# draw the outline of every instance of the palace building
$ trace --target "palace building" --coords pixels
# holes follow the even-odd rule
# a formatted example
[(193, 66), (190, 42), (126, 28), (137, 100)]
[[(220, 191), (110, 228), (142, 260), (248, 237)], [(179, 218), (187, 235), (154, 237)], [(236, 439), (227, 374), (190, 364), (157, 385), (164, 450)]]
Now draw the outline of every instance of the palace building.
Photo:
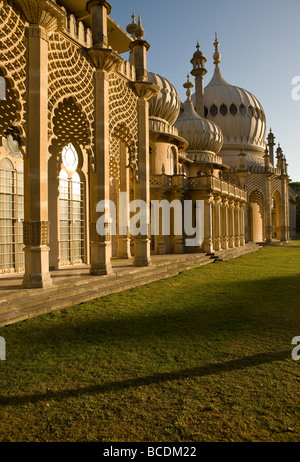
[[(133, 16), (125, 32), (111, 17), (112, 6), (105, 0), (18, 0), (0, 1), (0, 274), (24, 273), (23, 288), (41, 288), (52, 286), (51, 271), (75, 265), (89, 265), (91, 275), (104, 275), (112, 273), (111, 258), (133, 258), (134, 266), (149, 266), (152, 254), (203, 252), (207, 253), (244, 246), (248, 242), (287, 241), (295, 235), (295, 195), (290, 186), (286, 159), (271, 130), (267, 135), (266, 117), (261, 103), (248, 91), (229, 84), (222, 76), (220, 46), (216, 35), (213, 56), (215, 70), (212, 78), (205, 86), (206, 60), (198, 44), (191, 60), (191, 75), (183, 85), (186, 90), (186, 101), (181, 101), (175, 88), (167, 79), (147, 69), (147, 55), (150, 45), (145, 39), (141, 19)], [(150, 214), (152, 200), (204, 202), (204, 241), (192, 247), (185, 246), (185, 237), (174, 232), (176, 225), (172, 212), (170, 234), (164, 235), (160, 221), (158, 235), (151, 235)], [(137, 236), (131, 235), (126, 226), (115, 235), (111, 231), (111, 224), (107, 220), (105, 236), (97, 232), (98, 202), (110, 200), (123, 209), (125, 220), (130, 221), (129, 201), (140, 200), (147, 204), (149, 227)], [(120, 192), (127, 193), (127, 206), (119, 203)], [(128, 52), (129, 60), (125, 62), (122, 55)]]

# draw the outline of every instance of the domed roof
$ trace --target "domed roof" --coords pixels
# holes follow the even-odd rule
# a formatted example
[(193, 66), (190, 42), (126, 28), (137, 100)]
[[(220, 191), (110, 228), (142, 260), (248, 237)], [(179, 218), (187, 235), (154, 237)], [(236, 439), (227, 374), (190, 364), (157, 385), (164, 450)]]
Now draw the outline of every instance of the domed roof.
[[(255, 96), (249, 92), (241, 88), (229, 84), (223, 77), (219, 67), (221, 60), (221, 55), (219, 51), (219, 42), (216, 34), (216, 39), (214, 43), (215, 49), (214, 57), (215, 71), (212, 79), (208, 85), (204, 88), (204, 95), (205, 117), (210, 120), (215, 122), (222, 130), (224, 137), (223, 150), (240, 150), (241, 146), (244, 146), (245, 150), (255, 152), (259, 155), (265, 151), (266, 120), (264, 111), (262, 106)], [(195, 93), (192, 97), (193, 104), (197, 103)]]
[(160, 90), (157, 95), (149, 100), (149, 117), (156, 117), (164, 120), (171, 125), (175, 122), (178, 116), (180, 109), (180, 99), (178, 94), (174, 86), (166, 79), (157, 74), (148, 71), (148, 81), (154, 83), (159, 86)]
[(266, 120), (263, 108), (255, 96), (249, 92), (239, 87), (233, 86), (226, 82), (221, 73), (219, 67), (216, 67), (212, 81), (205, 87), (204, 94), (204, 104), (207, 118), (217, 123), (223, 131), (224, 139), (224, 147), (227, 145), (250, 146), (265, 149)]
[(183, 111), (179, 116), (174, 126), (178, 129), (179, 135), (188, 141), (189, 145), (187, 151), (210, 152), (218, 154), (222, 147), (223, 141), (223, 135), (221, 129), (213, 122), (203, 118), (196, 113), (190, 95), (184, 104)]

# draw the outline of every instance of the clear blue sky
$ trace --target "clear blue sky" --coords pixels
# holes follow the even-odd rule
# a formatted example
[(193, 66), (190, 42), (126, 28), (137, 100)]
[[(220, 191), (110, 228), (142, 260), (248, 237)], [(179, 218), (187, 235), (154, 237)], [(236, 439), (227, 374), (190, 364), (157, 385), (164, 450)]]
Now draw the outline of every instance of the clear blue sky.
[(218, 32), (222, 57), (221, 68), (223, 76), (229, 83), (245, 88), (258, 98), (265, 110), (268, 130), (271, 126), (277, 141), (281, 144), (289, 165), (289, 173), (293, 181), (300, 181), (300, 101), (294, 101), (291, 96), (293, 87), (291, 83), (293, 78), (300, 75), (300, 0), (216, 0), (212, 1), (202, 0), (109, 0), (112, 6), (111, 16), (124, 30), (131, 19), (132, 12), (141, 15), (146, 40), (150, 43), (151, 47), (148, 53), (148, 70), (158, 73), (170, 80), (176, 88), (182, 100), (186, 97), (182, 86), (192, 67), (190, 63), (198, 38), (202, 50), (207, 59), (207, 67), (208, 73), (205, 78), (205, 86), (210, 80), (213, 72), (214, 32)]

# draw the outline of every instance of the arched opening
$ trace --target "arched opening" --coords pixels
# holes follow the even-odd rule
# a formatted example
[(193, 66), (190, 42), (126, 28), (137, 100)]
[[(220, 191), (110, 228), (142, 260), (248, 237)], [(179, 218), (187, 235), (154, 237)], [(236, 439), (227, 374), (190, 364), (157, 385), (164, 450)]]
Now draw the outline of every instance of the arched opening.
[(62, 150), (62, 163), (61, 170), (59, 174), (59, 257), (61, 266), (72, 265), (83, 263), (85, 259), (84, 220), (84, 185), (81, 179), (78, 170), (79, 162), (78, 153), (71, 142)]
[(177, 153), (175, 147), (171, 147), (170, 156), (170, 175), (174, 175), (177, 174)]
[(263, 214), (264, 206), (264, 200), (263, 195), (260, 190), (252, 191), (249, 197), (248, 217), (249, 229), (249, 240), (255, 242), (262, 242), (264, 239), (264, 219)]
[(281, 201), (281, 197), (279, 192), (278, 190), (273, 194), (272, 221), (272, 237), (275, 239), (281, 239), (281, 216), (282, 212)]

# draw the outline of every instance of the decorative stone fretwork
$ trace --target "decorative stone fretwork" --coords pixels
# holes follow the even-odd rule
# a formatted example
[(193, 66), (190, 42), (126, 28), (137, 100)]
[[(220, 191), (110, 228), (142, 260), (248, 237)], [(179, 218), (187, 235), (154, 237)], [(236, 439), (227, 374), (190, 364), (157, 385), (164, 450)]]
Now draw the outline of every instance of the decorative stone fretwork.
[(50, 223), (47, 221), (25, 221), (23, 225), (24, 243), (27, 246), (34, 246), (49, 245), (49, 227)]
[(156, 84), (149, 82), (140, 81), (132, 82), (132, 86), (135, 92), (140, 99), (148, 100), (153, 97), (157, 95), (160, 90), (160, 89)]
[(25, 25), (20, 17), (11, 6), (5, 3), (0, 10), (0, 40), (1, 44), (0, 51), (0, 75), (5, 78), (7, 90), (6, 95), (6, 100), (1, 101), (0, 120), (0, 134), (2, 135), (4, 131), (8, 129), (11, 125), (18, 127), (22, 139), (24, 136), (25, 116), (26, 78), (26, 48)]
[(259, 189), (254, 189), (249, 196), (249, 203), (253, 203), (251, 202), (258, 204), (261, 218), (263, 218), (263, 214), (265, 202), (265, 198), (263, 194)]
[(249, 195), (253, 190), (258, 189), (265, 195), (266, 193), (266, 179), (263, 175), (257, 174), (251, 174), (246, 177), (246, 189)]
[(128, 82), (115, 73), (111, 73), (109, 80), (109, 111), (110, 145), (110, 178), (118, 181), (119, 177), (120, 155), (120, 140), (124, 141), (128, 149), (129, 159), (129, 166), (133, 173), (137, 175), (138, 169), (138, 159), (137, 150), (138, 130), (137, 97), (130, 87)]
[(108, 73), (114, 72), (119, 70), (121, 66), (124, 61), (122, 57), (117, 53), (111, 49), (92, 47), (88, 52), (96, 69), (104, 71)]
[(50, 0), (14, 0), (16, 4), (20, 7), (27, 21), (31, 24), (36, 24), (44, 28), (48, 32), (52, 32), (58, 29), (63, 29), (65, 25), (66, 20), (66, 16), (64, 10), (59, 7), (56, 3)]
[[(85, 129), (84, 133), (92, 134), (92, 130), (94, 118), (94, 68), (78, 47), (70, 41), (65, 39), (60, 33), (55, 33), (51, 35), (49, 42), (49, 83), (48, 90), (49, 94), (48, 113), (48, 137), (54, 137), (54, 124), (62, 103), (72, 98), (71, 109), (73, 120), (74, 131), (77, 125), (77, 134), (80, 139), (82, 136), (79, 120), (74, 112), (76, 107), (76, 112), (80, 111), (88, 125)], [(61, 125), (60, 132), (65, 131), (65, 136), (70, 130), (70, 123), (63, 127)], [(89, 142), (86, 141), (82, 144), (91, 144), (91, 138)], [(65, 121), (67, 123), (67, 113)], [(78, 140), (81, 144), (83, 140)]]

